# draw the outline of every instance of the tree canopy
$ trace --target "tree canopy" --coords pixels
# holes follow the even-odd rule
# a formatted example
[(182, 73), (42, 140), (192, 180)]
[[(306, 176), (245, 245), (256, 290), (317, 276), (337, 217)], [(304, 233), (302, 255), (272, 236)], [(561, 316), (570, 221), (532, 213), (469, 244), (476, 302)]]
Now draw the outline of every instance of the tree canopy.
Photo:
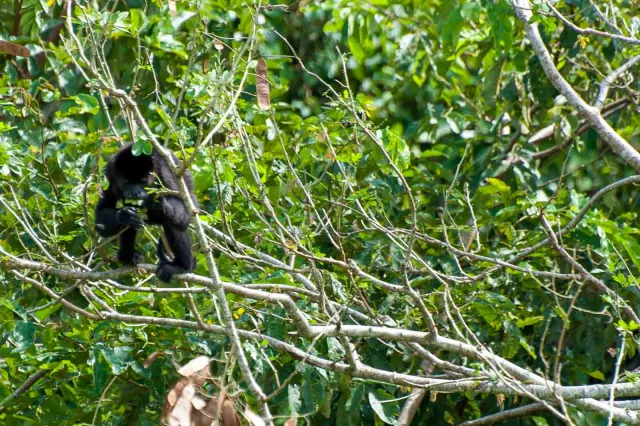
[[(363, 0), (290, 1), (188, 0), (18, 0), (0, 5), (0, 423), (8, 425), (159, 425), (166, 400), (175, 406), (188, 361), (210, 363), (210, 374), (193, 382), (202, 398), (227, 395), (243, 425), (430, 425), (434, 424), (587, 425), (640, 424), (639, 330), (640, 326), (640, 220), (636, 211), (640, 205), (639, 3), (625, 0)], [(117, 239), (100, 239), (94, 230), (94, 208), (106, 181), (103, 170), (109, 157), (128, 142), (137, 154), (176, 155), (194, 177), (197, 205), (190, 225), (197, 268), (165, 285), (154, 278), (158, 227), (146, 227), (136, 242), (147, 260), (133, 268), (116, 262)], [(176, 414), (172, 426), (188, 421)]]

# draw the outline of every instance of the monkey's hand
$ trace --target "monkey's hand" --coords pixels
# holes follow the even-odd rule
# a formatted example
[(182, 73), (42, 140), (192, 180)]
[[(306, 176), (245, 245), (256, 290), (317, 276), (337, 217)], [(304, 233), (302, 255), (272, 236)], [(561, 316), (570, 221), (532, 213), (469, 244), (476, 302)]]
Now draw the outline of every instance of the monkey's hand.
[(126, 206), (119, 210), (116, 214), (116, 222), (120, 224), (128, 226), (135, 229), (139, 229), (143, 227), (144, 221), (140, 217), (137, 212), (135, 208), (130, 206)]

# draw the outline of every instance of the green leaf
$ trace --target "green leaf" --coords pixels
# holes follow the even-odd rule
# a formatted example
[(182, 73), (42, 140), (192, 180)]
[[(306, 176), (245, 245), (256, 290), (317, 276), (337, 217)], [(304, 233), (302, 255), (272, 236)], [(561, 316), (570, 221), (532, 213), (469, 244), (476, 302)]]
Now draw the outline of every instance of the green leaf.
[(361, 382), (354, 387), (352, 389), (346, 404), (345, 409), (350, 412), (355, 411), (360, 411), (360, 405), (364, 395), (365, 387)]
[(167, 114), (165, 110), (162, 105), (154, 104), (153, 107), (157, 114), (159, 115), (166, 126), (169, 127), (173, 124), (171, 119)]
[(534, 420), (535, 426), (549, 426), (549, 424), (545, 418), (537, 416), (533, 416), (532, 418), (533, 422)]
[(504, 193), (509, 193), (510, 191), (510, 187), (503, 182), (502, 180), (495, 178), (488, 178), (487, 181), (489, 184), (497, 190)]
[(81, 93), (75, 96), (71, 97), (79, 107), (79, 109), (73, 111), (79, 114), (95, 114), (99, 112), (100, 106), (98, 100), (94, 97), (90, 95)]
[(134, 8), (129, 9), (130, 17), (131, 24), (129, 28), (132, 33), (135, 34), (139, 33), (147, 21), (146, 15), (142, 9)]
[(411, 152), (405, 140), (390, 129), (386, 129), (377, 133), (382, 141), (383, 145), (394, 163), (400, 170), (404, 170), (408, 168), (410, 163)]
[(489, 22), (491, 25), (491, 33), (494, 39), (496, 49), (499, 53), (503, 47), (506, 52), (511, 50), (513, 42), (513, 35), (514, 31), (512, 21), (514, 17), (511, 3), (504, 0), (499, 0), (496, 2), (489, 2), (487, 6), (488, 17)]
[(102, 348), (102, 354), (107, 362), (111, 367), (112, 373), (116, 375), (122, 374), (133, 362), (130, 354), (133, 348), (130, 347), (123, 346), (119, 347), (110, 348), (106, 347)]
[(183, 59), (187, 59), (188, 57), (183, 45), (180, 41), (176, 40), (175, 36), (171, 34), (160, 34), (156, 40), (155, 45), (158, 48), (164, 51), (175, 54)]
[(457, 46), (460, 35), (460, 32), (465, 21), (461, 13), (462, 8), (458, 7), (451, 12), (447, 18), (442, 30), (440, 37), (442, 41), (442, 50), (448, 55), (453, 54)]
[(522, 319), (518, 319), (516, 323), (516, 326), (521, 329), (522, 328), (535, 324), (544, 320), (544, 316), (530, 316), (532, 317), (527, 317)]
[[(621, 243), (628, 255), (631, 260), (636, 267), (636, 268), (640, 268), (640, 244), (635, 239), (631, 239), (624, 235), (615, 235), (614, 238), (620, 243)], [(625, 287), (629, 284), (626, 279), (619, 283), (624, 284), (626, 280)]]
[(35, 333), (36, 329), (34, 324), (32, 322), (22, 321), (17, 321), (14, 328), (12, 337), (15, 347), (11, 352), (18, 353), (23, 352), (34, 344), (35, 338)]
[(366, 54), (357, 37), (352, 36), (347, 39), (347, 44), (351, 52), (357, 61), (361, 63), (365, 60)]
[(399, 414), (399, 407), (397, 401), (395, 401), (393, 396), (381, 389), (378, 389), (373, 392), (369, 392), (368, 397), (370, 405), (380, 420), (387, 424), (393, 425), (397, 425), (397, 417)]
[(178, 30), (185, 22), (195, 16), (196, 16), (196, 12), (179, 11), (176, 16), (172, 17), (171, 20), (171, 25), (173, 26), (174, 30)]
[(150, 155), (152, 154), (153, 146), (151, 142), (149, 141), (144, 140), (140, 140), (133, 143), (132, 148), (132, 152), (134, 156), (146, 155)]
[(482, 89), (483, 97), (488, 108), (493, 109), (496, 104), (496, 100), (499, 88), (500, 80), (502, 72), (502, 68), (504, 63), (504, 59), (500, 58), (489, 70), (485, 76), (483, 80), (483, 85)]
[(635, 323), (632, 319), (627, 324), (627, 322), (621, 319), (619, 319), (616, 323), (616, 325), (619, 329), (628, 331), (633, 332), (639, 329), (640, 328), (640, 324)]
[(478, 21), (480, 17), (481, 10), (481, 6), (478, 2), (470, 1), (462, 6), (460, 14), (465, 20), (472, 21)]
[(97, 393), (101, 392), (107, 384), (109, 379), (109, 369), (107, 364), (102, 361), (94, 362), (92, 366), (92, 373), (95, 389)]
[(326, 393), (325, 391), (324, 397), (320, 406), (320, 412), (325, 418), (329, 418), (331, 416), (332, 410), (332, 403), (333, 391), (329, 388)]
[(444, 156), (444, 152), (433, 149), (427, 149), (423, 151), (420, 153), (421, 158), (431, 158)]
[(299, 386), (295, 385), (289, 385), (287, 389), (288, 389), (288, 396), (289, 408), (291, 412), (291, 416), (296, 417), (298, 416), (302, 404)]

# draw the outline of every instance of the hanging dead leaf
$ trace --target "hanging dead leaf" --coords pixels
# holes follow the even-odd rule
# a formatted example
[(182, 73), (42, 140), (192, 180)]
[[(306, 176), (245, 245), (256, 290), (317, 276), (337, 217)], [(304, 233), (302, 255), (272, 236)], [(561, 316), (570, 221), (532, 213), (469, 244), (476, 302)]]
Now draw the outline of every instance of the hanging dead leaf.
[(192, 426), (242, 426), (240, 419), (235, 411), (233, 402), (222, 395), (223, 401), (218, 397), (214, 397), (207, 402), (205, 407), (201, 405), (206, 401), (197, 396), (192, 399), (192, 404), (194, 408), (191, 414), (192, 418)]
[(153, 362), (158, 358), (158, 356), (162, 354), (162, 352), (156, 352), (158, 351), (154, 352), (143, 362), (143, 367), (146, 369), (148, 369)]
[[(210, 359), (205, 356), (199, 356), (185, 364), (178, 372), (184, 376), (173, 385), (166, 396), (162, 411), (161, 424), (172, 426), (243, 426), (235, 410), (234, 402), (227, 395), (223, 388), (218, 396), (209, 397), (203, 393), (203, 385), (210, 376)], [(262, 426), (264, 423), (256, 425)]]
[(221, 51), (224, 49), (224, 45), (219, 39), (215, 38), (214, 39), (214, 46), (216, 50)]
[(196, 393), (196, 388), (191, 384), (187, 384), (184, 388), (174, 407), (169, 417), (169, 426), (191, 426), (191, 416), (192, 406), (191, 401)]
[(233, 404), (230, 400), (226, 399), (223, 403), (221, 417), (222, 418), (221, 425), (224, 426), (241, 426), (240, 418), (236, 415)]
[(188, 383), (188, 379), (181, 379), (176, 383), (170, 391), (167, 396), (167, 402), (171, 407), (175, 406), (176, 402), (180, 396), (184, 388)]
[(251, 410), (247, 407), (244, 412), (243, 414), (245, 418), (249, 423), (252, 426), (265, 426), (265, 423), (263, 419), (257, 414)]
[(192, 404), (195, 409), (200, 410), (204, 409), (206, 407), (207, 403), (204, 399), (199, 396), (196, 395), (191, 401)]
[(163, 405), (161, 417), (163, 426), (164, 425), (169, 422), (169, 419), (173, 410), (185, 387), (191, 380), (188, 378), (182, 378), (176, 382), (169, 391), (166, 397)]
[(10, 55), (25, 57), (29, 57), (30, 53), (29, 49), (23, 46), (18, 44), (12, 43), (2, 40), (0, 40), (0, 52)]
[(166, 403), (172, 408), (176, 403), (180, 395), (181, 389), (179, 390), (174, 387), (174, 388), (171, 389), (167, 395), (166, 399)]
[(176, 0), (168, 0), (168, 6), (169, 12), (171, 16), (176, 16), (177, 12), (177, 9)]
[(215, 425), (218, 418), (218, 402), (217, 398), (213, 398), (208, 401), (204, 407), (198, 408), (194, 403), (194, 408), (196, 408), (196, 411), (192, 413), (192, 417), (194, 425), (203, 426), (211, 426)]
[(210, 363), (210, 359), (205, 356), (198, 356), (190, 361), (177, 371), (179, 374), (185, 377), (190, 377), (195, 375), (203, 370), (208, 369)]
[(265, 59), (260, 59), (257, 64), (256, 69), (256, 87), (258, 102), (259, 107), (263, 110), (267, 110), (270, 108), (270, 104), (269, 83), (267, 79), (267, 65)]

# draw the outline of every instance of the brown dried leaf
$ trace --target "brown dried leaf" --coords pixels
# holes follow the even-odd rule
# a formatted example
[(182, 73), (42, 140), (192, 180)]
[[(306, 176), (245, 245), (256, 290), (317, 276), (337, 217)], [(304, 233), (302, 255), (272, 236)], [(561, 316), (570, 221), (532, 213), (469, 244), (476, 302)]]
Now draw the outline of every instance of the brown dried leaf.
[(30, 53), (29, 49), (21, 45), (1, 40), (0, 39), (0, 53), (4, 53), (10, 55), (25, 57), (29, 57)]
[(241, 426), (240, 418), (236, 415), (233, 403), (228, 399), (224, 401), (222, 408), (222, 416), (221, 414), (222, 419), (221, 426)]
[(195, 386), (192, 384), (187, 384), (184, 388), (174, 407), (169, 416), (169, 426), (191, 426), (191, 414), (192, 408), (191, 399), (195, 396), (196, 390)]
[(200, 410), (206, 407), (207, 403), (204, 399), (197, 395), (190, 401), (195, 409)]
[(205, 407), (196, 411), (197, 412), (192, 413), (193, 421), (196, 426), (213, 426), (217, 420), (218, 414), (218, 399), (215, 397), (208, 401)]
[(221, 51), (224, 49), (224, 45), (219, 39), (215, 38), (214, 39), (214, 46), (216, 50)]
[(202, 370), (208, 370), (210, 363), (210, 359), (205, 356), (198, 356), (190, 361), (178, 370), (179, 374), (185, 377), (190, 377), (202, 372)]
[(169, 391), (163, 405), (161, 417), (161, 424), (165, 424), (168, 422), (173, 409), (175, 406), (177, 401), (180, 397), (184, 388), (189, 382), (189, 378), (182, 378), (175, 383)]
[(168, 0), (168, 6), (169, 12), (171, 16), (176, 16), (177, 12), (177, 9), (176, 0)]
[(244, 412), (243, 414), (245, 418), (249, 423), (252, 426), (265, 426), (265, 423), (263, 419), (257, 414), (251, 410), (247, 407), (246, 407)]
[[(192, 426), (242, 426), (240, 419), (236, 413), (232, 400), (228, 399), (224, 399), (224, 394), (220, 397), (215, 397), (208, 401), (205, 407), (192, 411)], [(192, 403), (195, 407), (199, 405), (198, 397), (195, 397), (192, 401)], [(218, 415), (220, 412), (220, 421), (218, 424)]]
[(177, 381), (169, 392), (166, 399), (167, 403), (172, 407), (175, 406), (176, 401), (180, 396), (184, 388), (187, 384), (189, 380), (184, 378)]
[(264, 59), (260, 59), (257, 64), (256, 69), (256, 87), (258, 102), (259, 107), (263, 110), (267, 110), (270, 108), (270, 104), (269, 83), (267, 79), (267, 65)]
[(284, 426), (297, 426), (298, 424), (297, 419), (295, 418), (290, 418), (285, 422)]
[(151, 364), (158, 358), (158, 356), (162, 354), (162, 352), (156, 352), (158, 351), (154, 352), (143, 362), (143, 367), (146, 369), (148, 369)]
[(175, 388), (174, 388), (170, 390), (168, 394), (167, 393), (166, 401), (170, 408), (173, 408), (181, 393), (181, 391), (180, 391)]

